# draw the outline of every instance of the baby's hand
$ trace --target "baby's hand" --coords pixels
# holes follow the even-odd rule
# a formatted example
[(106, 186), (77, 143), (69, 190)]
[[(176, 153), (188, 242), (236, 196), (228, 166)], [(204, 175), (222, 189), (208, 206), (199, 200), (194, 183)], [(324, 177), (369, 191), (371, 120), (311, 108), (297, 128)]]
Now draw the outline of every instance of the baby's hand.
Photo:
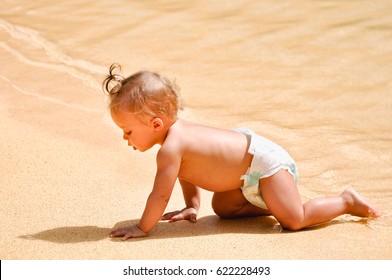
[(109, 237), (112, 238), (118, 237), (122, 237), (122, 240), (126, 240), (130, 238), (144, 237), (147, 236), (147, 233), (143, 232), (139, 227), (135, 225), (136, 226), (127, 227), (123, 228), (115, 229), (111, 231)]
[(198, 211), (194, 208), (192, 207), (188, 207), (181, 210), (170, 212), (167, 213), (162, 216), (162, 220), (168, 220), (169, 223), (182, 220), (188, 220), (191, 222), (195, 223), (197, 219), (197, 217)]

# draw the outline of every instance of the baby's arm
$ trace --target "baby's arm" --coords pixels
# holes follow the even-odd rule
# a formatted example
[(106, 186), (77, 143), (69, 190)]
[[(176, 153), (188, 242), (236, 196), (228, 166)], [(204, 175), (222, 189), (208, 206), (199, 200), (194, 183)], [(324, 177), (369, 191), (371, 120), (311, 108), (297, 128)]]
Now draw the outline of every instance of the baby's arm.
[(167, 213), (163, 215), (162, 220), (169, 220), (169, 222), (173, 222), (181, 220), (189, 220), (192, 222), (196, 222), (198, 211), (200, 207), (200, 191), (198, 187), (186, 181), (180, 179), (180, 184), (181, 184), (185, 202), (186, 206), (184, 209), (171, 212)]
[(152, 230), (161, 218), (169, 200), (179, 171), (181, 160), (181, 156), (172, 151), (161, 149), (157, 156), (157, 171), (153, 189), (148, 198), (144, 212), (137, 226), (119, 229), (112, 231), (110, 237), (118, 237), (123, 236), (123, 240), (134, 237), (140, 237), (147, 236), (148, 232)]

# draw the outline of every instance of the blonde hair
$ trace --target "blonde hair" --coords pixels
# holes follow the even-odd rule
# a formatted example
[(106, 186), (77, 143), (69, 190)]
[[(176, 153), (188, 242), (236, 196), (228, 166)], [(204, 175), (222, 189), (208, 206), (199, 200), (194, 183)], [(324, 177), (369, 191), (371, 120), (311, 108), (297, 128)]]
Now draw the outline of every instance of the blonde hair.
[(112, 64), (109, 69), (109, 74), (102, 83), (103, 90), (107, 93), (110, 99), (109, 108), (113, 113), (121, 109), (125, 109), (136, 114), (144, 114), (153, 117), (162, 114), (171, 119), (176, 118), (178, 111), (183, 109), (179, 92), (180, 88), (176, 84), (160, 74), (148, 71), (140, 71), (126, 78), (117, 73), (122, 70), (120, 64)]

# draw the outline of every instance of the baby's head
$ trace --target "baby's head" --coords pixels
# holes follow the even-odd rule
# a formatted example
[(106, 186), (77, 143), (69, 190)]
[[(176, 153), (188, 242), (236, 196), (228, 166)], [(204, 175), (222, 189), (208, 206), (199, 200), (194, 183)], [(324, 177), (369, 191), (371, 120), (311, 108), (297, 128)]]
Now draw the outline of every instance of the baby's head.
[(138, 72), (126, 78), (115, 72), (122, 70), (119, 64), (112, 64), (109, 70), (109, 74), (103, 82), (103, 90), (109, 95), (110, 99), (109, 107), (112, 113), (122, 110), (132, 113), (142, 118), (147, 117), (151, 117), (164, 116), (172, 120), (176, 120), (178, 111), (182, 109), (182, 104), (179, 92), (179, 87), (173, 82), (161, 75), (153, 72), (145, 71)]

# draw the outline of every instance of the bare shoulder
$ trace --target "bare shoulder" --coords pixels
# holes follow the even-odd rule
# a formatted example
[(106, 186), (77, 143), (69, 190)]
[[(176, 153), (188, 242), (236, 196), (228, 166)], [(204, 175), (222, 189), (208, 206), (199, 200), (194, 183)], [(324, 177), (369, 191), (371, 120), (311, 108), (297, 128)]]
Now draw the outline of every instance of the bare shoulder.
[(174, 145), (182, 147), (181, 143), (183, 143), (187, 146), (196, 139), (199, 141), (208, 140), (213, 140), (220, 135), (225, 134), (227, 137), (227, 133), (232, 133), (233, 131), (226, 130), (207, 126), (186, 121), (182, 120), (183, 119), (178, 119), (174, 125), (170, 129), (167, 138), (168, 143), (171, 145), (176, 144)]
[(241, 143), (246, 146), (246, 139), (244, 139), (244, 135), (235, 131), (211, 127), (190, 122), (179, 119), (170, 129), (164, 144), (166, 150), (166, 148), (172, 151), (176, 151), (182, 154), (191, 152), (200, 153), (206, 155), (210, 152), (214, 153), (218, 150), (231, 149), (235, 147), (239, 147)]
[(183, 128), (179, 121), (176, 121), (169, 129), (165, 140), (157, 154), (157, 161), (173, 161), (173, 160), (177, 161), (181, 159), (183, 153), (184, 141), (187, 139), (184, 137), (184, 133)]

